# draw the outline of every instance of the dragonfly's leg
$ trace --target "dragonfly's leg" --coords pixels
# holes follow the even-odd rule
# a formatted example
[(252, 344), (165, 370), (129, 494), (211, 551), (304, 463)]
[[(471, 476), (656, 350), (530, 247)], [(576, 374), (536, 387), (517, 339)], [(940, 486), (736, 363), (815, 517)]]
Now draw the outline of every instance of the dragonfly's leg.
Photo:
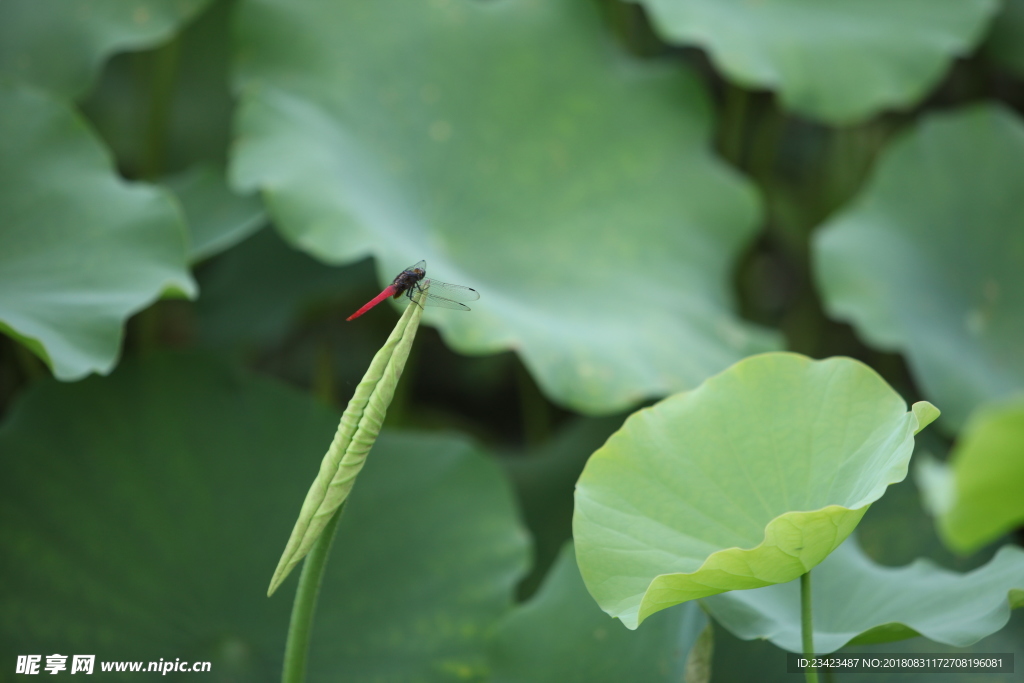
[(414, 304), (419, 305), (422, 310), (424, 305), (418, 303), (414, 297), (414, 292), (418, 293), (418, 292), (422, 291), (422, 286), (418, 282), (414, 284), (414, 286), (409, 288), (406, 293), (408, 297)]

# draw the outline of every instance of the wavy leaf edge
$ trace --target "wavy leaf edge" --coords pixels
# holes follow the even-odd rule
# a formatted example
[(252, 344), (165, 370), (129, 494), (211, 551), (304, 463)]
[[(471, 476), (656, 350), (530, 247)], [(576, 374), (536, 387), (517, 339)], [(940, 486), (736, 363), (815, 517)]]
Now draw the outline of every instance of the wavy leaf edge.
[[(1011, 611), (1024, 605), (1024, 589), (1013, 586), (1024, 584), (1024, 578), (1004, 580), (1005, 596), (997, 589), (985, 594), (983, 612), (995, 617), (998, 624), (992, 623), (989, 627), (966, 634), (952, 635), (934, 627), (935, 615), (926, 614), (923, 618), (896, 619), (872, 625), (863, 630), (836, 628), (822, 629), (815, 625), (816, 652), (829, 653), (848, 646), (879, 644), (923, 637), (938, 643), (955, 647), (968, 647), (1003, 628), (1009, 620)], [(870, 566), (871, 570), (910, 581), (921, 580), (917, 573), (928, 572), (933, 579), (966, 583), (989, 575), (1019, 571), (1013, 566), (1024, 562), (1024, 550), (1009, 544), (1001, 547), (987, 563), (964, 573), (945, 567), (926, 557), (919, 557), (909, 563), (899, 566), (882, 566), (858, 550), (858, 556)], [(801, 652), (801, 646), (798, 627), (787, 628), (783, 618), (760, 623), (761, 632), (740, 633), (726, 626), (735, 636), (744, 640), (767, 639), (781, 649), (791, 652)], [(932, 586), (931, 590), (957, 591), (958, 587), (946, 584), (940, 590)], [(748, 606), (760, 615), (767, 614), (757, 607)], [(714, 610), (705, 605), (705, 609), (715, 616)], [(794, 615), (799, 609), (794, 607)]]
[[(913, 447), (903, 459), (878, 473), (877, 481), (861, 499), (845, 505), (834, 504), (807, 511), (787, 511), (766, 523), (763, 541), (752, 548), (725, 548), (711, 553), (696, 571), (661, 574), (652, 578), (638, 604), (633, 596), (612, 607), (600, 606), (610, 615), (619, 619), (628, 629), (635, 630), (648, 617), (662, 609), (684, 602), (734, 590), (752, 589), (790, 581), (809, 571), (832, 553), (853, 531), (871, 504), (878, 500), (889, 486), (903, 481), (907, 477)], [(800, 567), (799, 571), (792, 572), (793, 562), (767, 579), (757, 577), (753, 571), (745, 575), (722, 569), (722, 565), (744, 565), (750, 567), (773, 550), (792, 558)], [(909, 406), (903, 417), (907, 431), (904, 438), (914, 436), (940, 416), (940, 410), (928, 401), (918, 401)], [(832, 540), (807, 551), (805, 544), (791, 550), (781, 547), (776, 541), (787, 526), (800, 532), (805, 538), (833, 526)], [(794, 356), (813, 364), (841, 359), (854, 362), (877, 374), (875, 370), (855, 359), (841, 356), (818, 360), (790, 352), (770, 352), (751, 356), (736, 363), (732, 368), (766, 356)], [(737, 587), (721, 588), (709, 583), (706, 575), (714, 573), (726, 576), (731, 583), (738, 577), (746, 577), (750, 584)], [(720, 375), (729, 372), (730, 368), (710, 378), (696, 388), (676, 395), (697, 392)], [(694, 587), (692, 593), (682, 588), (665, 585), (682, 581)]]

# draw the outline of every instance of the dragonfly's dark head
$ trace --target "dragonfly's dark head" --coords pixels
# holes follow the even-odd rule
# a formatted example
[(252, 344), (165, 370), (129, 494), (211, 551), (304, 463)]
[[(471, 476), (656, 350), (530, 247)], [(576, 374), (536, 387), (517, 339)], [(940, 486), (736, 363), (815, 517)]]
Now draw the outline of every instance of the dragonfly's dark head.
[(425, 276), (425, 270), (422, 268), (414, 268), (408, 271), (415, 275), (416, 281), (422, 280)]

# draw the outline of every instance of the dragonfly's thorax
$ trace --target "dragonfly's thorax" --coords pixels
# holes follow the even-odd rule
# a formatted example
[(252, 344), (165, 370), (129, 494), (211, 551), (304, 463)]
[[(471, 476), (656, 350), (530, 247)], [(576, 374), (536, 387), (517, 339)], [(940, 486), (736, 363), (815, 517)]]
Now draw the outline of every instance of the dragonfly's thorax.
[(413, 289), (425, 276), (425, 270), (418, 268), (412, 268), (404, 271), (397, 276), (391, 285), (395, 288), (395, 294), (392, 296), (397, 299), (401, 295)]

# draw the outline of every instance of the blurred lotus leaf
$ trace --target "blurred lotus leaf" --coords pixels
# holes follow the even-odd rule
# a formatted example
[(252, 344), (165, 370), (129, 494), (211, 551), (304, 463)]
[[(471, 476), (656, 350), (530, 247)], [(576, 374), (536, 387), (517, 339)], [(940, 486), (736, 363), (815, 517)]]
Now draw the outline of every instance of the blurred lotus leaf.
[(1018, 77), (1024, 76), (1024, 0), (1005, 0), (1002, 10), (993, 23), (992, 30), (985, 46), (988, 56), (1001, 66), (1009, 70)]
[[(100, 661), (151, 660), (172, 655), (186, 661), (211, 661), (211, 681), (278, 681), (291, 601), (286, 594), (266, 599), (266, 582), (290, 530), (295, 511), (337, 425), (338, 414), (281, 384), (238, 372), (206, 357), (153, 355), (143, 362), (127, 362), (110, 376), (67, 385), (49, 380), (35, 384), (0, 428), (0, 561), (8, 570), (0, 589), (0, 653), (7, 662), (26, 652), (94, 652)], [(309, 673), (316, 679), (353, 681), (476, 681), (486, 668), (485, 645), (487, 631), (512, 608), (513, 588), (527, 564), (526, 536), (518, 522), (511, 492), (499, 468), (462, 438), (415, 433), (382, 434), (346, 508), (325, 577), (315, 625)]]
[(222, 170), (204, 163), (165, 179), (164, 185), (175, 193), (183, 208), (191, 236), (189, 260), (193, 262), (201, 261), (242, 241), (260, 228), (266, 219), (262, 206), (256, 197), (234, 194), (227, 185)]
[(865, 190), (853, 203), (818, 232), (815, 243), (818, 278), (830, 315), (851, 322), (868, 342), (880, 348), (903, 352), (925, 396), (942, 406), (946, 428), (959, 427), (974, 408), (986, 401), (1024, 390), (1024, 241), (1024, 127), (1016, 114), (998, 105), (981, 105), (926, 117), (886, 150)]
[[(927, 560), (919, 560), (905, 567), (891, 568), (873, 563), (851, 538), (812, 572), (812, 598), (815, 652), (830, 653), (848, 644), (880, 643), (922, 636), (937, 642), (965, 647), (1001, 629), (1008, 622), (1012, 608), (1024, 605), (1024, 550), (1011, 546), (1003, 547), (987, 565), (962, 575), (941, 568)], [(764, 638), (791, 652), (802, 652), (799, 580), (749, 591), (736, 591), (704, 599), (702, 603), (716, 621), (742, 639)]]
[(28, 86), (0, 86), (0, 215), (0, 329), (21, 342), (47, 363), (58, 378), (73, 381), (93, 372), (108, 373), (117, 362), (125, 320), (164, 294), (192, 296), (197, 292), (186, 263), (187, 237), (180, 210), (167, 192), (148, 186), (123, 182), (116, 174), (108, 154), (76, 114), (61, 101)]
[(421, 258), (428, 262), (428, 276), (477, 288), (483, 296), (470, 315), (428, 309), (424, 321), (439, 326), (447, 342), (462, 353), (490, 353), (515, 348), (543, 390), (557, 402), (587, 413), (611, 413), (649, 397), (692, 386), (747, 354), (776, 346), (776, 337), (735, 318), (728, 284), (731, 266), (755, 228), (759, 208), (752, 188), (711, 155), (709, 106), (697, 79), (684, 67), (640, 62), (623, 55), (609, 39), (596, 6), (571, 0), (485, 2), (397, 0), (336, 4), (304, 0), (246, 0), (240, 4), (237, 85), (241, 100), (233, 174), (239, 188), (260, 189), (279, 228), (290, 242), (331, 263), (350, 262), (370, 254), (377, 256), (382, 283)]
[(746, 0), (637, 0), (650, 10), (656, 28), (668, 41), (705, 48), (716, 66), (728, 77), (744, 87), (777, 90), (784, 108), (833, 124), (846, 124), (862, 121), (886, 108), (907, 108), (917, 103), (940, 79), (956, 57), (965, 56), (982, 37), (988, 21), (1000, 6), (997, 0), (779, 0), (761, 3)]
[(535, 596), (519, 606), (499, 623), (489, 648), (493, 683), (620, 683), (624, 681), (642, 681), (646, 683), (676, 683), (683, 681), (688, 659), (698, 638), (708, 622), (696, 602), (653, 616), (648, 627), (640, 631), (628, 631), (598, 608), (588, 593), (576, 565), (572, 544), (567, 543)]
[(141, 49), (153, 46), (170, 37), (177, 28), (207, 5), (210, 0), (4, 0), (0, 5), (0, 80), (30, 83), (70, 98), (80, 96), (92, 83), (105, 59), (116, 51)]
[(945, 542), (959, 552), (971, 552), (1024, 524), (1024, 437), (1024, 400), (1017, 399), (984, 406), (974, 413), (958, 438), (947, 465), (928, 460), (921, 464), (917, 478), (924, 491), (930, 509), (937, 517), (939, 532)]

